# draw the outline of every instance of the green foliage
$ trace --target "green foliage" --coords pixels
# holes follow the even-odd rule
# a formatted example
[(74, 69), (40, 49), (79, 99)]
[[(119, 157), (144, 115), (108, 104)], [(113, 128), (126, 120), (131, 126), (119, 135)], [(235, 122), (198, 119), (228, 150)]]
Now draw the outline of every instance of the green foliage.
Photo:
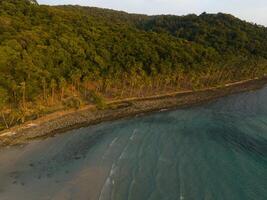
[(6, 90), (4, 88), (0, 87), (0, 113), (3, 109), (3, 108), (7, 102), (8, 98), (8, 94)]
[(107, 108), (107, 105), (103, 97), (99, 94), (93, 91), (91, 91), (91, 98), (92, 102), (96, 105), (98, 109), (103, 109)]
[(181, 17), (175, 16), (158, 16), (150, 17), (139, 25), (142, 29), (158, 32), (165, 32), (170, 34), (177, 38), (181, 38), (198, 43), (204, 46), (213, 48), (221, 54), (248, 55), (255, 55), (267, 58), (267, 37), (266, 39), (267, 30), (265, 27), (254, 24), (248, 23), (228, 14), (219, 13), (217, 14), (210, 14), (204, 13), (199, 16), (195, 15), (189, 15)]
[(266, 74), (267, 64), (267, 28), (242, 21), (230, 15), (220, 13), (182, 16), (157, 16), (135, 15), (104, 9), (75, 6), (42, 6), (31, 0), (6, 0), (0, 2), (0, 87), (2, 91), (1, 101), (3, 105), (8, 101), (13, 108), (24, 107), (41, 101), (46, 106), (50, 101), (53, 105), (60, 102), (69, 107), (80, 107), (82, 95), (87, 96), (92, 93), (93, 102), (100, 108), (105, 108), (104, 98), (142, 96), (152, 93), (161, 92), (168, 89), (195, 89), (217, 85), (238, 80), (247, 79)]
[(63, 102), (66, 107), (71, 108), (79, 109), (81, 107), (82, 103), (80, 99), (76, 97), (71, 97), (66, 99), (65, 98), (64, 102)]

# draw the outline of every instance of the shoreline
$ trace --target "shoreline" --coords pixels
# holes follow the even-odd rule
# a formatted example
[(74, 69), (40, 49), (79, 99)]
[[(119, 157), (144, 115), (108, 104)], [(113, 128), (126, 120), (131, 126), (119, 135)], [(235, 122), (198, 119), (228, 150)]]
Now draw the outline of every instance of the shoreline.
[(0, 132), (0, 147), (19, 145), (28, 143), (33, 140), (46, 138), (75, 129), (92, 125), (107, 121), (111, 121), (138, 115), (139, 114), (149, 113), (157, 111), (164, 110), (183, 108), (201, 104), (222, 97), (238, 93), (260, 89), (267, 84), (267, 77), (263, 78), (243, 81), (227, 84), (224, 86), (213, 88), (204, 89), (196, 91), (187, 91), (170, 93), (165, 95), (158, 95), (149, 97), (137, 98), (132, 98), (108, 102), (108, 108), (103, 110), (98, 110), (93, 106), (86, 106), (77, 110), (70, 110), (63, 112), (55, 113), (21, 125)]

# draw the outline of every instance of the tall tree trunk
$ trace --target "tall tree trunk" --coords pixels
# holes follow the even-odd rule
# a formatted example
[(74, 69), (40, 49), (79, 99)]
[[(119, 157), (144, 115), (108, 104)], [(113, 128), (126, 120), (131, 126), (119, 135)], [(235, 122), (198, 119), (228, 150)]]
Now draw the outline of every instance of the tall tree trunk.
[(9, 127), (6, 120), (5, 116), (3, 112), (1, 112), (2, 117), (5, 124), (6, 128), (10, 128)]
[(54, 103), (55, 90), (56, 89), (52, 88), (52, 106)]
[(26, 93), (25, 95), (26, 91), (25, 93), (25, 87), (23, 90), (22, 101), (23, 107), (25, 110), (26, 106)]
[(44, 83), (43, 88), (43, 98), (45, 102), (46, 100), (46, 85)]
[(61, 98), (60, 96), (61, 100), (62, 101), (64, 97), (64, 88), (61, 88)]

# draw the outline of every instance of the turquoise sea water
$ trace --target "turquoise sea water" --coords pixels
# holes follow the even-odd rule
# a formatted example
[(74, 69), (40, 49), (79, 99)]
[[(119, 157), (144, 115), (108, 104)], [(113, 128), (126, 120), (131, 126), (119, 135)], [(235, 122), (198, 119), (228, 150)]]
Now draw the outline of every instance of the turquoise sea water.
[[(157, 113), (113, 122), (103, 123), (99, 125), (72, 131), (43, 141), (37, 141), (23, 147), (8, 148), (0, 150), (0, 200), (40, 200), (44, 199), (103, 200), (231, 200), (267, 200), (267, 88), (258, 91), (229, 96), (204, 105), (187, 109)], [(100, 135), (92, 140), (94, 134)]]

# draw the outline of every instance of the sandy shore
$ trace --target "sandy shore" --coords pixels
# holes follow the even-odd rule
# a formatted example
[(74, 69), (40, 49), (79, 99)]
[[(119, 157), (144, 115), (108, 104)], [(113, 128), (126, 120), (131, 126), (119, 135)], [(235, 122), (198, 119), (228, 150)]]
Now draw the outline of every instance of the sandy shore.
[(267, 78), (251, 80), (228, 84), (223, 87), (204, 89), (206, 90), (179, 92), (165, 95), (142, 98), (134, 98), (123, 100), (110, 102), (108, 108), (104, 110), (98, 110), (92, 106), (88, 106), (78, 110), (72, 110), (61, 113), (55, 113), (49, 116), (44, 117), (10, 129), (0, 132), (0, 147), (12, 145), (24, 144), (34, 139), (50, 137), (56, 134), (65, 132), (69, 130), (91, 125), (106, 121), (132, 116), (143, 113), (162, 110), (163, 109), (182, 108), (203, 103), (214, 99), (236, 93), (259, 89), (263, 87), (267, 82)]

